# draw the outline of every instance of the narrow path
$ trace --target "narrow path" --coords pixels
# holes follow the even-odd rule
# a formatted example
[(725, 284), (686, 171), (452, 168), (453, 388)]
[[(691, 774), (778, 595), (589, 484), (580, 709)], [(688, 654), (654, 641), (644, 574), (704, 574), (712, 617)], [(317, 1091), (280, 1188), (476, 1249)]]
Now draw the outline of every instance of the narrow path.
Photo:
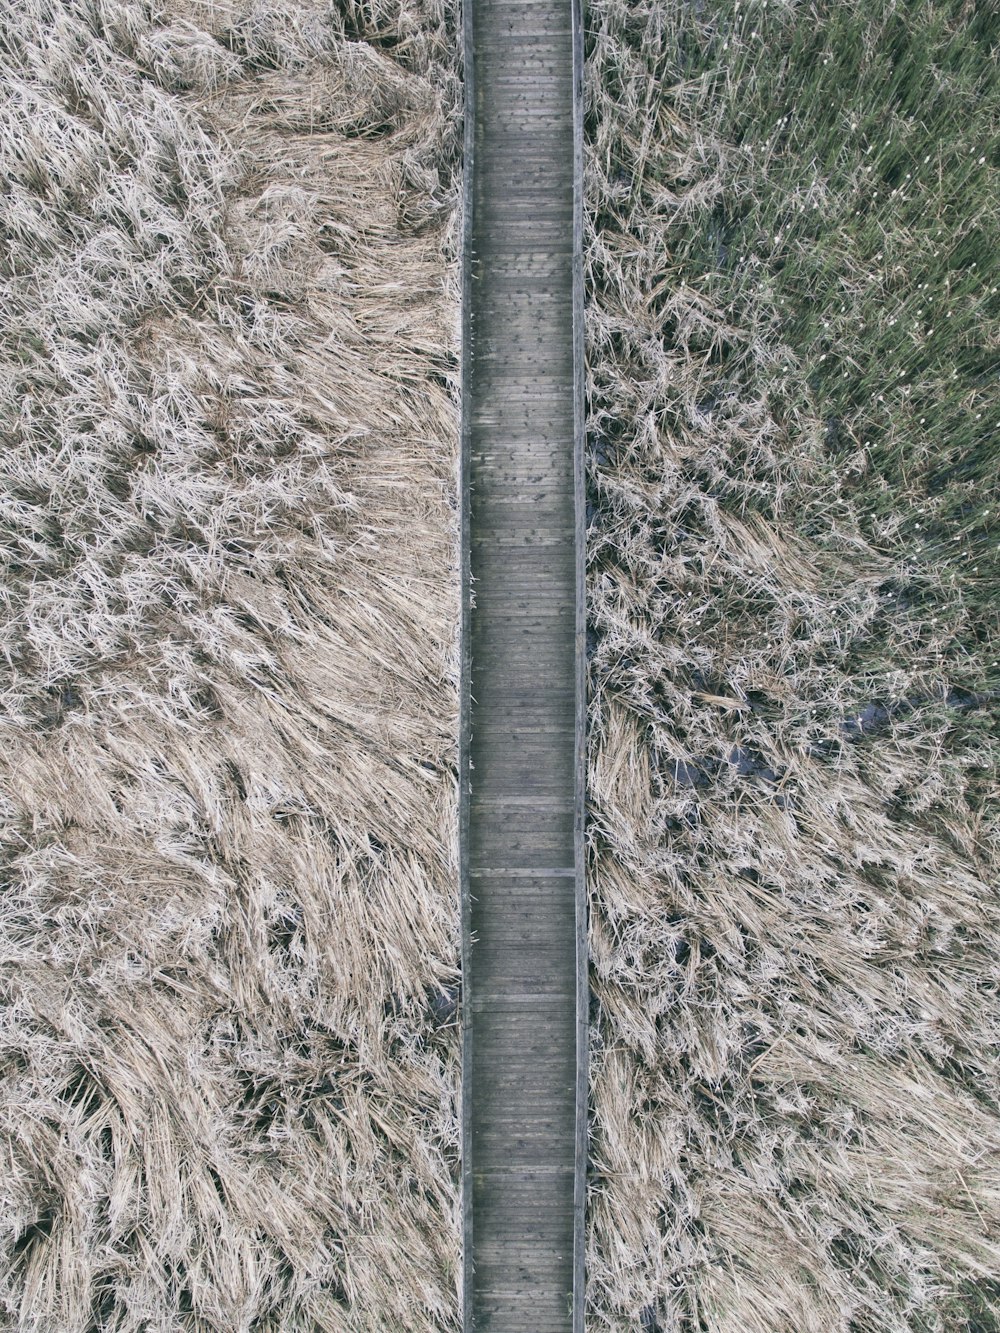
[(467, 222), (464, 399), (465, 553), (476, 602), (465, 611), (466, 684), (463, 715), (463, 879), (465, 922), (465, 1323), (469, 1333), (567, 1333), (582, 1329), (582, 1210), (586, 1104), (584, 927), (582, 917), (582, 700), (579, 362), (574, 314), (575, 214), (574, 7), (570, 0), (472, 0), (466, 20), (467, 172), (471, 172), (471, 213)]

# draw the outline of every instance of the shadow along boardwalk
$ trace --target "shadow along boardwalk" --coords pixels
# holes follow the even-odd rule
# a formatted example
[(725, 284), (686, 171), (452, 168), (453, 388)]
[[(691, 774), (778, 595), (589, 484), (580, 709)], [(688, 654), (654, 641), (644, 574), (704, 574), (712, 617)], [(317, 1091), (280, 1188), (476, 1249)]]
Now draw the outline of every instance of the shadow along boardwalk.
[(469, 795), (463, 810), (466, 949), (466, 1327), (480, 1333), (572, 1333), (574, 1273), (582, 1268), (581, 1233), (574, 1230), (581, 1203), (578, 1039), (580, 792), (579, 779), (578, 541), (574, 327), (574, 11), (569, 0), (473, 0), (466, 30), (467, 91), (471, 87), (471, 219), (466, 233), (465, 402), (466, 553), (474, 582), (475, 606), (466, 612), (467, 692), (463, 731)]

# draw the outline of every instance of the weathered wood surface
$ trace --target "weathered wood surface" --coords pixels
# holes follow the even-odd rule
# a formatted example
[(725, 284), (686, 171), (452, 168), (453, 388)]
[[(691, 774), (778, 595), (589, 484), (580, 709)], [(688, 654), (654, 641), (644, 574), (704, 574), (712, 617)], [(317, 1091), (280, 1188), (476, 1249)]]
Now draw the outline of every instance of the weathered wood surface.
[(478, 1333), (571, 1333), (580, 1255), (580, 934), (579, 635), (578, 598), (580, 551), (577, 367), (574, 361), (574, 169), (574, 10), (569, 0), (472, 0), (466, 28), (467, 107), (475, 117), (466, 141), (471, 190), (467, 195), (464, 414), (466, 557), (474, 583), (474, 604), (466, 615), (465, 799), (463, 813), (466, 950), (465, 1006), (466, 1326)]

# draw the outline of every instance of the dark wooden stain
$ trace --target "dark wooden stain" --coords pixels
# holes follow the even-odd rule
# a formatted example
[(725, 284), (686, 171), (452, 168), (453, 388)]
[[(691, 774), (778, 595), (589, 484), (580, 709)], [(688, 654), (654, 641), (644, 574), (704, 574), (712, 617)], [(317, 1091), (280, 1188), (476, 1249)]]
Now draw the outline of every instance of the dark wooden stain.
[(579, 350), (577, 97), (578, 15), (569, 0), (472, 0), (465, 27), (467, 115), (463, 395), (463, 557), (473, 594), (464, 612), (463, 786), (462, 839), (464, 962), (465, 1324), (470, 1333), (571, 1333), (582, 1326), (582, 1275), (581, 1100), (581, 916), (581, 571)]

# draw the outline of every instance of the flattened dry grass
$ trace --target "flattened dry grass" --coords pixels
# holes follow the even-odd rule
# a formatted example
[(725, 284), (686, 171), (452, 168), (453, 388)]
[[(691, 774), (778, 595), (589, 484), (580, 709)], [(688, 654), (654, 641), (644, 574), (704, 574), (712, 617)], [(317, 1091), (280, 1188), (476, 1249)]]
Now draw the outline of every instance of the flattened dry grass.
[(953, 1333), (1000, 1328), (1000, 1148), (998, 820), (998, 371), (1000, 30), (993, 7), (954, 3), (686, 4), (678, 0), (591, 0), (588, 17), (586, 159), (591, 743), (589, 748), (593, 1118), (588, 1230), (589, 1328), (666, 1333)]
[(4, 1139), (0, 1231), (0, 1324), (29, 1333), (441, 1330), (458, 1327), (458, 909), (455, 859), (457, 296), (452, 277), (458, 151), (455, 16), (446, 5), (199, 3), (25, 0), (0, 19), (1, 299), (0, 458), (0, 795), (3, 892), (0, 896), (0, 1131)]

